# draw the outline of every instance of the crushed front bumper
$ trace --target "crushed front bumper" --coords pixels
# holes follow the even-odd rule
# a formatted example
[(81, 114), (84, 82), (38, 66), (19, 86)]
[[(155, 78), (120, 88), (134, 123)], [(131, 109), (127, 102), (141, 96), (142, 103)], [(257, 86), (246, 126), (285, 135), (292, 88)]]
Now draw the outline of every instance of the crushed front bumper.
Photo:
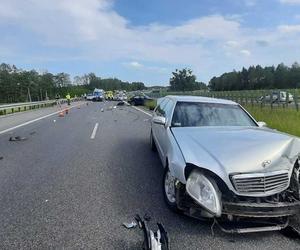
[[(252, 197), (248, 199), (244, 197), (240, 199), (236, 196), (234, 199), (230, 199), (222, 198), (222, 218), (227, 218), (232, 221), (235, 218), (267, 218), (280, 218), (293, 216), (300, 213), (300, 200), (295, 199), (291, 195), (287, 194), (284, 200), (279, 201), (275, 199), (277, 198), (272, 199), (272, 197), (267, 199), (260, 198), (254, 199)], [(214, 216), (205, 210), (189, 196), (185, 190), (185, 186), (181, 185), (176, 191), (177, 204), (178, 208), (188, 215), (193, 217), (200, 218), (213, 218)]]
[(222, 214), (227, 215), (241, 217), (269, 218), (280, 217), (292, 216), (300, 212), (300, 201), (288, 202), (261, 203), (239, 202), (229, 202), (223, 201), (223, 207)]

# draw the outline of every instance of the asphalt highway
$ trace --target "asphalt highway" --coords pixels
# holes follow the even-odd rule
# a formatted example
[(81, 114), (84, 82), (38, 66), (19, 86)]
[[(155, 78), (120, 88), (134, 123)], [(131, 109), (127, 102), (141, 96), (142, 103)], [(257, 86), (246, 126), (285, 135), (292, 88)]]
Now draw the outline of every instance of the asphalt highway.
[[(286, 237), (277, 232), (245, 235), (227, 235), (216, 229), (213, 237), (210, 223), (206, 223), (171, 212), (165, 205), (161, 191), (162, 167), (157, 154), (152, 152), (149, 145), (149, 115), (128, 106), (113, 107), (115, 103), (107, 102), (105, 103), (77, 103), (65, 117), (58, 117), (57, 108), (39, 110), (38, 113), (30, 112), (0, 119), (0, 249), (142, 249), (143, 234), (138, 228), (127, 229), (120, 225), (124, 222), (131, 222), (137, 213), (142, 216), (147, 212), (151, 217), (151, 228), (156, 229), (155, 222), (162, 222), (169, 235), (172, 249), (300, 249), (300, 242)], [(24, 136), (24, 141), (9, 141), (9, 137)], [(45, 118), (30, 123), (29, 121), (45, 116)], [(8, 128), (18, 126), (12, 130)], [(28, 124), (17, 126), (26, 122)], [(5, 130), (9, 131), (1, 134)]]

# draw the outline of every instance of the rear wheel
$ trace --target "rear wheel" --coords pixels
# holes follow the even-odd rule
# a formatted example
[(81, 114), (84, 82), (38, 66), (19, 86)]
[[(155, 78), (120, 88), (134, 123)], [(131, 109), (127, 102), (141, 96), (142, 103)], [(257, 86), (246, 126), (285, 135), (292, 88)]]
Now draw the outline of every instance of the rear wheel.
[(172, 175), (168, 167), (165, 167), (162, 186), (163, 186), (163, 192), (165, 201), (167, 205), (171, 210), (175, 212), (179, 212), (180, 211), (177, 207), (176, 198), (176, 191), (175, 184), (176, 178), (173, 176)]

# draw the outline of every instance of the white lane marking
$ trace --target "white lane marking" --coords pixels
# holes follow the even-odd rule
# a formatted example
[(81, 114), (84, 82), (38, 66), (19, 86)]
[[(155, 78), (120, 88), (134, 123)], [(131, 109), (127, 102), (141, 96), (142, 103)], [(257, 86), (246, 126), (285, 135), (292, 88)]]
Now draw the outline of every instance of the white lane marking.
[(91, 135), (90, 139), (95, 139), (95, 138), (99, 124), (97, 123), (96, 123)]
[[(54, 112), (44, 116), (31, 120), (21, 124), (15, 126), (4, 130), (2, 131), (0, 131), (0, 135), (11, 131), (21, 127), (23, 127), (30, 124), (38, 121), (49, 117), (57, 114), (61, 112), (61, 110)], [(79, 104), (75, 105), (69, 108), (71, 109), (80, 105), (81, 105), (83, 104)]]
[(152, 117), (152, 114), (149, 113), (141, 109), (134, 106), (132, 106), (133, 108), (141, 112), (142, 112), (147, 115), (151, 117)]

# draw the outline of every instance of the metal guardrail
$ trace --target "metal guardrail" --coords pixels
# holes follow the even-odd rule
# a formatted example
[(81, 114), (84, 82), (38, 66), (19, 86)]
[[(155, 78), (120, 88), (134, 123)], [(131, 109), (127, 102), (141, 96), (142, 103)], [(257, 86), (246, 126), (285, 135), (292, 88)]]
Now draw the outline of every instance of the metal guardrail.
[(0, 106), (0, 115), (5, 115), (11, 113), (19, 112), (29, 110), (35, 109), (43, 107), (47, 107), (52, 106), (56, 104), (56, 102), (55, 100), (50, 100), (52, 101), (31, 102), (23, 103), (19, 103), (3, 105)]
[[(41, 108), (44, 107), (50, 107), (56, 105), (57, 101), (55, 100), (48, 100), (50, 101), (31, 102), (22, 103), (18, 103), (10, 104), (0, 105), (0, 116), (12, 113), (24, 111)], [(65, 99), (61, 99), (59, 100), (60, 104), (66, 103), (68, 101)], [(79, 98), (74, 98), (70, 101), (78, 101), (81, 99)]]
[(10, 104), (0, 105), (0, 110), (2, 109), (15, 107), (22, 106), (26, 106), (35, 105), (42, 104), (46, 103), (53, 102), (52, 100), (50, 101), (46, 101), (36, 102), (32, 102), (16, 103)]

